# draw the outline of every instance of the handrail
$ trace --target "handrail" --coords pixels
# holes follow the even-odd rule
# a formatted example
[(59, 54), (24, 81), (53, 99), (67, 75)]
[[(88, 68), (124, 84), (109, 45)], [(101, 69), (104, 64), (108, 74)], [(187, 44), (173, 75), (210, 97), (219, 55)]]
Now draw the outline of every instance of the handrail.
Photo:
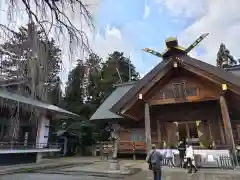
[(53, 148), (60, 149), (61, 147), (59, 143), (32, 143), (16, 142), (0, 142), (0, 149), (36, 149), (49, 148), (47, 149)]

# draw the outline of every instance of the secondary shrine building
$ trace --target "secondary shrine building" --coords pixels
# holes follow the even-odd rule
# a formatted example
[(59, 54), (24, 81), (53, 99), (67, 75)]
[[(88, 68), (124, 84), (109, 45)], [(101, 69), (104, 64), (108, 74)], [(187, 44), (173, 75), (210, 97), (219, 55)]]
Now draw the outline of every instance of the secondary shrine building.
[(117, 86), (114, 92), (108, 97), (90, 119), (105, 124), (111, 122), (118, 122), (121, 126), (119, 142), (119, 153), (132, 153), (132, 144), (135, 143), (137, 153), (146, 153), (146, 150), (150, 148), (152, 143), (157, 144), (158, 148), (170, 147), (174, 149), (180, 140), (193, 140), (195, 148), (200, 148), (207, 149), (211, 148), (216, 149), (227, 149), (231, 150), (235, 149), (237, 145), (240, 145), (240, 78), (237, 74), (240, 68), (225, 69), (216, 67), (199, 60), (193, 58), (185, 54), (173, 54), (161, 62), (144, 77), (140, 81), (122, 84)]

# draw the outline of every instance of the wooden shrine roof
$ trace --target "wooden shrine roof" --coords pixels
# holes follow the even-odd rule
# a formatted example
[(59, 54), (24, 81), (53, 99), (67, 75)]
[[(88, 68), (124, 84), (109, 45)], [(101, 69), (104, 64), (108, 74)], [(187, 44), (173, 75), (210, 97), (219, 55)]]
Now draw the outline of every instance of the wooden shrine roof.
[(233, 73), (235, 75), (240, 77), (240, 65), (236, 65), (228, 68), (226, 68), (227, 71)]
[[(138, 94), (148, 83), (152, 82), (157, 75), (163, 71), (166, 67), (170, 65), (172, 66), (173, 61), (177, 61), (183, 69), (184, 68), (189, 69), (189, 67), (194, 68), (194, 69), (199, 72), (195, 72), (193, 73), (198, 73), (200, 76), (204, 74), (208, 74), (206, 75), (211, 79), (215, 79), (213, 80), (218, 81), (219, 84), (225, 83), (234, 87), (238, 89), (240, 89), (240, 78), (233, 74), (234, 73), (229, 72), (224, 69), (220, 68), (217, 67), (207, 63), (200, 60), (198, 60), (187, 55), (179, 55), (175, 56), (172, 56), (167, 59), (166, 59), (161, 62), (144, 77), (139, 81), (114, 105), (113, 106), (110, 110), (111, 111), (115, 113), (120, 113), (120, 112), (124, 106), (130, 102), (130, 100), (138, 98)], [(240, 95), (240, 90), (236, 92)]]

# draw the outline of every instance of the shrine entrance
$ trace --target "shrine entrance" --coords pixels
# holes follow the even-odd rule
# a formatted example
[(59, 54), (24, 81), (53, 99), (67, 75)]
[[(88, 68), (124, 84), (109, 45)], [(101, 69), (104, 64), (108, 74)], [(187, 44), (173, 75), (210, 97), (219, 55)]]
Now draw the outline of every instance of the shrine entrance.
[(178, 125), (178, 129), (179, 141), (183, 141), (187, 139), (197, 139), (199, 138), (198, 134), (197, 123), (200, 123), (197, 121), (190, 121), (188, 122), (179, 122)]

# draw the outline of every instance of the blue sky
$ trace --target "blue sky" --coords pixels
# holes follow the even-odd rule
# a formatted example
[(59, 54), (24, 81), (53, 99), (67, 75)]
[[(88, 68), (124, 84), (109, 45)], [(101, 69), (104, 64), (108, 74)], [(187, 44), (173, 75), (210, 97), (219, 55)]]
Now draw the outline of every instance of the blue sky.
[[(77, 10), (73, 20), (74, 24), (84, 29), (89, 36), (89, 42), (95, 52), (102, 57), (105, 58), (111, 53), (116, 50), (124, 52), (125, 56), (131, 55), (131, 59), (142, 76), (152, 69), (160, 60), (160, 59), (145, 53), (140, 49), (147, 47), (155, 49), (161, 52), (164, 50), (164, 42), (167, 37), (174, 36), (178, 38), (180, 44), (186, 47), (190, 44), (203, 33), (209, 33), (209, 35), (199, 46), (189, 53), (192, 56), (214, 65), (216, 64), (216, 55), (221, 43), (224, 43), (231, 53), (236, 59), (240, 58), (239, 44), (240, 38), (240, 15), (239, 10), (240, 4), (240, 0), (230, 0), (227, 2), (219, 0), (198, 0), (193, 2), (192, 0), (101, 0), (87, 0), (86, 2), (94, 6), (89, 6), (89, 10), (93, 15), (95, 22), (96, 31), (92, 32), (84, 21), (80, 18)], [(61, 37), (59, 44), (63, 51), (63, 69), (60, 74), (62, 81), (66, 82), (69, 71), (74, 67), (76, 61), (69, 60), (69, 49), (65, 39)], [(12, 20), (12, 28), (16, 28), (19, 26), (28, 22), (28, 16), (21, 11), (15, 14), (16, 22)], [(2, 10), (0, 18), (1, 22), (9, 25), (7, 18), (7, 11)], [(77, 51), (73, 55), (75, 59), (83, 58), (86, 54), (82, 54)], [(7, 9), (8, 6), (1, 0), (1, 8)]]
[[(96, 21), (96, 25), (99, 30), (99, 33), (104, 37), (106, 26), (113, 28), (117, 28), (121, 33), (124, 38), (128, 40), (131, 44), (133, 48), (131, 51), (134, 55), (135, 59), (139, 60), (133, 62), (139, 71), (144, 74), (146, 71), (151, 69), (159, 60), (155, 57), (146, 55), (141, 52), (141, 48), (148, 47), (155, 48), (161, 52), (164, 48), (164, 42), (167, 37), (172, 36), (176, 36), (192, 23), (195, 20), (192, 18), (186, 18), (179, 21), (170, 14), (167, 10), (163, 8), (153, 0), (152, 1), (140, 0), (102, 0), (99, 7), (99, 10)], [(151, 68), (146, 68), (147, 65)]]
[(164, 48), (164, 42), (167, 37), (172, 36), (177, 37), (180, 45), (186, 47), (189, 45), (203, 33), (209, 33), (208, 37), (189, 54), (210, 64), (216, 64), (216, 55), (221, 43), (224, 43), (234, 57), (239, 58), (240, 54), (239, 48), (240, 32), (240, 16), (238, 8), (240, 5), (240, 0), (229, 0), (227, 4), (219, 0), (199, 0), (197, 1), (187, 0), (104, 0), (90, 0), (95, 1), (99, 4), (98, 10), (95, 16), (98, 33), (96, 40), (93, 43), (94, 49), (100, 56), (105, 57), (114, 50), (123, 51), (127, 57), (131, 52), (131, 59), (142, 76), (154, 67), (160, 60), (155, 57), (142, 52), (141, 49), (145, 47), (154, 48), (161, 52)]

